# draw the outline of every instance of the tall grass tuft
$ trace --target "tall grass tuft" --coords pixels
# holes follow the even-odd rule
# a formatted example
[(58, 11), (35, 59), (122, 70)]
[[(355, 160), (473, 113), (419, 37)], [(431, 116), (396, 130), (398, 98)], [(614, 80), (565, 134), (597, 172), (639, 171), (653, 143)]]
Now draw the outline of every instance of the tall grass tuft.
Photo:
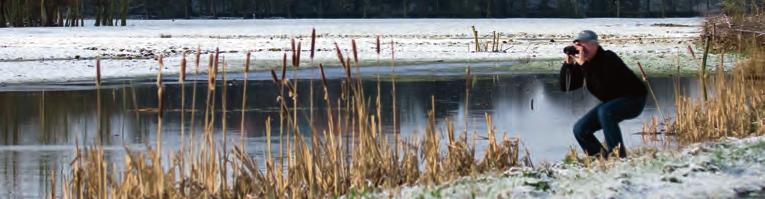
[(753, 55), (745, 61), (738, 63), (735, 69), (730, 74), (718, 73), (710, 80), (714, 81), (711, 91), (713, 97), (706, 100), (695, 100), (689, 97), (680, 96), (676, 101), (677, 114), (672, 129), (678, 136), (680, 143), (692, 143), (717, 139), (723, 137), (743, 137), (755, 135), (762, 135), (765, 131), (765, 115), (762, 110), (765, 110), (765, 86), (762, 75), (765, 70), (765, 57), (761, 53)]
[[(765, 31), (765, 27), (760, 24), (752, 24), (753, 21), (765, 21), (765, 15), (751, 14), (728, 18), (725, 25), (721, 25), (714, 29), (714, 34), (710, 33), (711, 29), (705, 29), (705, 36), (715, 42), (713, 46), (722, 52), (730, 51), (737, 52), (742, 58), (729, 73), (724, 72), (722, 59), (717, 73), (710, 77), (702, 76), (703, 80), (712, 82), (710, 88), (710, 97), (700, 100), (676, 94), (676, 117), (674, 122), (670, 127), (670, 131), (678, 135), (677, 139), (684, 144), (713, 140), (725, 137), (745, 137), (765, 134), (765, 92), (765, 53), (765, 49), (757, 43), (762, 41), (755, 37), (745, 43), (733, 44), (729, 40), (733, 38), (743, 38), (752, 34), (747, 31), (741, 31), (740, 28), (746, 27), (756, 31)], [(707, 27), (714, 27), (719, 21), (719, 17), (710, 17), (707, 22)]]

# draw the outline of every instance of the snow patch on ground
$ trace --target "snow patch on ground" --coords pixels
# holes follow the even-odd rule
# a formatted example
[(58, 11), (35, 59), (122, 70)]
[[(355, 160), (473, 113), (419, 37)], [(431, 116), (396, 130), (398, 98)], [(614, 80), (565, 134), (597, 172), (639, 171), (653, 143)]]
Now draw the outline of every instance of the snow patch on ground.
[(753, 137), (742, 139), (729, 138), (715, 143), (696, 144), (679, 151), (669, 151), (650, 154), (627, 160), (609, 163), (608, 167), (585, 167), (577, 163), (560, 163), (541, 168), (516, 168), (497, 175), (487, 175), (476, 177), (466, 177), (444, 185), (433, 187), (417, 186), (364, 195), (365, 198), (389, 197), (400, 198), (578, 198), (738, 198), (742, 197), (755, 198), (765, 197), (765, 141), (765, 137)]

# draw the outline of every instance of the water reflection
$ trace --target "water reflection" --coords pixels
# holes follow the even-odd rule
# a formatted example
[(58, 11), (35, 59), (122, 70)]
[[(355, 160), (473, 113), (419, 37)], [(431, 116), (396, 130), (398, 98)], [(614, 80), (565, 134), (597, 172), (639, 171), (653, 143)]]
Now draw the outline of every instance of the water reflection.
[[(125, 82), (96, 90), (91, 86), (52, 86), (35, 89), (6, 88), (0, 95), (0, 182), (3, 197), (39, 197), (39, 193), (45, 193), (51, 170), (66, 171), (77, 144), (104, 144), (109, 160), (121, 162), (124, 145), (139, 150), (153, 145), (156, 138), (156, 114), (147, 110), (157, 106), (156, 87), (150, 82)], [(453, 120), (457, 129), (468, 129), (481, 135), (485, 134), (484, 113), (492, 114), (497, 132), (521, 138), (536, 161), (553, 161), (561, 159), (570, 146), (576, 146), (570, 127), (578, 118), (599, 102), (583, 90), (567, 93), (558, 91), (556, 75), (526, 74), (499, 78), (491, 76), (477, 78), (470, 85), (470, 98), (466, 98), (466, 84), (464, 79), (402, 81), (396, 82), (398, 119), (402, 135), (414, 135), (424, 130), (433, 95), (437, 122), (443, 129), (446, 119)], [(202, 128), (203, 114), (199, 111), (195, 112), (191, 123), (192, 112), (186, 111), (182, 135), (181, 130), (181, 107), (203, 109), (207, 86), (200, 83), (196, 88), (196, 100), (192, 101), (195, 87), (190, 83), (183, 86), (176, 84), (166, 85), (166, 107), (168, 111), (163, 122), (163, 150), (167, 152), (177, 150), (180, 145), (181, 137), (199, 134)], [(252, 80), (248, 85), (244, 124), (248, 153), (263, 155), (265, 124), (266, 117), (278, 118), (279, 112), (276, 99), (278, 88), (269, 80)], [(325, 129), (327, 104), (322, 101), (320, 80), (299, 80), (298, 111), (303, 118), (300, 123), (301, 129)], [(228, 85), (226, 125), (217, 122), (215, 138), (222, 141), (224, 130), (229, 141), (239, 143), (241, 117), (242, 81), (229, 81)], [(637, 119), (625, 121), (622, 125), (626, 146), (633, 147), (644, 144), (639, 135), (631, 135), (641, 130), (641, 123), (658, 114), (656, 103), (650, 99), (644, 113)], [(673, 78), (652, 78), (651, 83), (664, 112), (673, 113)], [(383, 127), (389, 133), (393, 131), (392, 82), (382, 81), (379, 85), (382, 107)], [(682, 78), (680, 82), (681, 93), (697, 96), (698, 88), (693, 78)], [(378, 81), (364, 81), (364, 91), (372, 103), (378, 92)], [(341, 80), (329, 80), (330, 95), (338, 96)], [(278, 119), (271, 126), (278, 134)], [(186, 103), (181, 104), (182, 92)], [(309, 123), (307, 118), (313, 118), (315, 122)], [(215, 114), (222, 116), (220, 108)], [(221, 99), (221, 92), (214, 97)], [(601, 133), (596, 134), (602, 139)]]

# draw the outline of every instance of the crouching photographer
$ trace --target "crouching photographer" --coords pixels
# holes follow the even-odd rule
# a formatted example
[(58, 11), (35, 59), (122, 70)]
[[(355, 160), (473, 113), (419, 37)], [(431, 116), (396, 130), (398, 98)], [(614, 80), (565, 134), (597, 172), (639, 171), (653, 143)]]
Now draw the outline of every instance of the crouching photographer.
[[(585, 153), (591, 156), (599, 155), (606, 156), (618, 148), (618, 155), (622, 158), (626, 157), (626, 152), (621, 132), (618, 125), (621, 121), (634, 118), (640, 115), (644, 108), (646, 101), (646, 87), (634, 72), (628, 68), (622, 60), (613, 52), (602, 48), (599, 43), (597, 34), (589, 29), (579, 33), (571, 46), (564, 48), (565, 58), (560, 73), (560, 86), (562, 91), (572, 91), (584, 87), (601, 102), (578, 120), (574, 126), (573, 133), (577, 141)], [(607, 148), (604, 148), (594, 134), (597, 131), (602, 129), (606, 140)]]

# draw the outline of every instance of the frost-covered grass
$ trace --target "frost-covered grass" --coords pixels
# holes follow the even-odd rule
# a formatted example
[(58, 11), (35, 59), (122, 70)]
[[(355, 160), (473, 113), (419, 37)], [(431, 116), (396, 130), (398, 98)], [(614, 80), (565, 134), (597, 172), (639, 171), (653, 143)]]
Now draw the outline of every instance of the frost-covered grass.
[[(562, 58), (561, 48), (570, 44), (572, 35), (583, 29), (592, 29), (600, 34), (604, 47), (620, 54), (631, 66), (636, 61), (644, 62), (649, 71), (668, 71), (678, 54), (686, 54), (686, 47), (692, 44), (701, 30), (702, 18), (640, 19), (602, 19), (294, 19), (272, 20), (133, 20), (125, 27), (9, 28), (0, 30), (0, 83), (57, 82), (73, 81), (94, 78), (94, 58), (99, 55), (103, 60), (103, 78), (150, 76), (156, 72), (156, 63), (150, 60), (156, 55), (165, 54), (167, 68), (162, 72), (177, 73), (179, 56), (182, 52), (201, 48), (202, 58), (219, 47), (233, 70), (241, 70), (241, 65), (245, 52), (251, 51), (255, 60), (253, 68), (263, 70), (279, 66), (283, 55), (290, 54), (291, 38), (296, 38), (302, 46), (302, 66), (316, 66), (319, 62), (331, 67), (338, 65), (334, 45), (336, 41), (343, 50), (350, 51), (350, 39), (357, 39), (359, 56), (362, 66), (377, 65), (376, 37), (380, 36), (382, 41), (380, 58), (386, 66), (391, 57), (391, 41), (395, 42), (395, 58), (398, 65), (429, 63), (495, 63), (517, 61), (535, 61)], [(470, 26), (477, 26), (482, 44), (491, 40), (490, 33), (496, 31), (501, 34), (500, 52), (471, 52), (475, 45)], [(309, 57), (311, 28), (317, 31), (315, 64), (310, 64)], [(531, 71), (550, 71), (545, 68), (527, 67)], [(658, 26), (656, 24), (680, 24), (676, 27)], [(687, 62), (687, 56), (682, 56), (683, 62)]]
[(352, 198), (356, 197), (371, 198), (385, 197), (404, 198), (742, 198), (765, 198), (765, 137), (752, 137), (743, 139), (727, 138), (718, 142), (704, 143), (691, 145), (680, 150), (671, 150), (649, 153), (631, 159), (597, 163), (588, 167), (578, 163), (561, 163), (535, 168), (517, 168), (498, 174), (463, 178), (444, 185), (427, 187), (422, 186), (408, 187), (376, 193), (350, 194), (345, 197)]

